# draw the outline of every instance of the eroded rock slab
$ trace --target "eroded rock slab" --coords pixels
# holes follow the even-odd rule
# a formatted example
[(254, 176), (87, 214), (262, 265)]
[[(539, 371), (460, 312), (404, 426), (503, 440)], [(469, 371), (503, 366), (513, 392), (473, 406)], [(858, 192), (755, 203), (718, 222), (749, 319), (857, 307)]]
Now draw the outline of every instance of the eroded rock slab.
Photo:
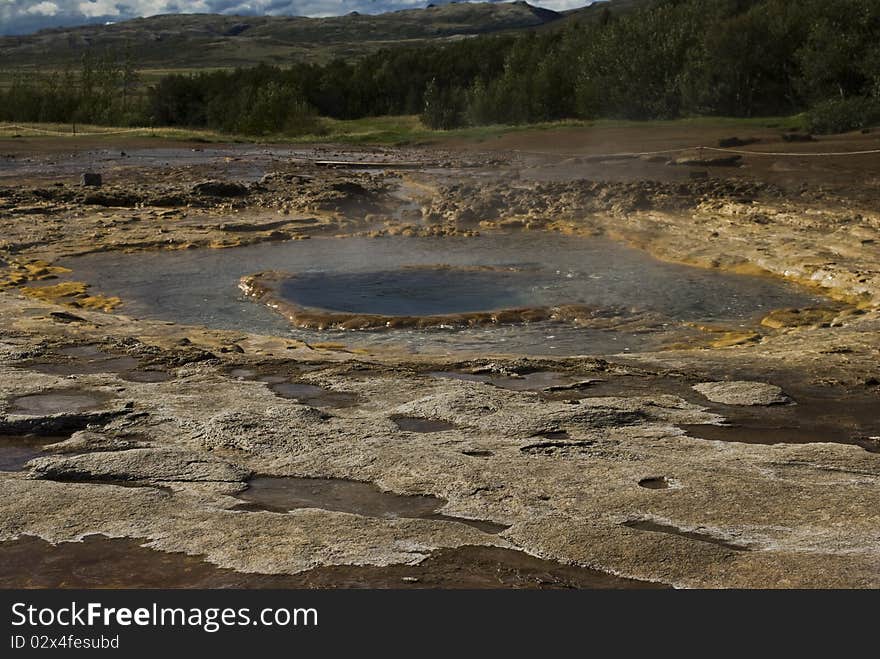
[(784, 393), (780, 387), (768, 383), (741, 381), (726, 381), (722, 382), (708, 382), (695, 385), (692, 388), (713, 402), (729, 405), (750, 406), (763, 406), (787, 404), (792, 403), (791, 399)]
[(109, 451), (70, 456), (47, 456), (33, 460), (30, 464), (32, 477), (62, 481), (141, 481), (226, 482), (243, 482), (250, 474), (249, 469), (207, 455), (166, 449), (135, 448), (127, 451)]

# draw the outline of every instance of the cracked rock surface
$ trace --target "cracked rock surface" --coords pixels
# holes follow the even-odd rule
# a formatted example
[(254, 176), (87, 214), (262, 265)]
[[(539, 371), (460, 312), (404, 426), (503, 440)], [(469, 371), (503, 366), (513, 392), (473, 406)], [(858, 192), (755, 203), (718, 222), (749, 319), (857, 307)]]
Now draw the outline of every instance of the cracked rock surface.
[[(531, 183), (504, 160), (481, 182), (467, 171), (445, 175), (442, 185), (417, 180), (425, 197), (412, 227), (393, 215), (393, 189), (400, 175), (322, 174), (306, 165), (286, 165), (248, 184), (218, 178), (216, 171), (159, 171), (141, 190), (132, 172), (110, 179), (100, 194), (61, 187), (44, 195), (41, 182), (0, 193), (2, 281), (0, 285), (0, 448), (30, 434), (52, 439), (21, 471), (0, 471), (0, 547), (28, 536), (59, 544), (94, 535), (132, 539), (158, 552), (179, 552), (236, 572), (294, 576), (316, 569), (423, 564), (447, 550), (470, 547), (499, 548), (632, 579), (678, 587), (880, 587), (880, 453), (876, 449), (880, 344), (878, 216), (853, 204), (819, 205), (820, 195), (795, 201), (776, 185), (717, 182), (608, 184), (577, 180)], [(24, 289), (46, 285), (59, 257), (99, 249), (227, 246), (324, 234), (464, 235), (500, 229), (610, 234), (671, 260), (811, 282), (841, 301), (832, 311), (792, 310), (768, 315), (759, 334), (704, 329), (713, 341), (653, 353), (545, 358), (498, 354), (480, 359), (361, 351), (273, 336), (214, 330), (126, 316), (105, 299), (76, 288), (37, 295)], [(440, 499), (439, 515), (418, 519), (368, 516), (309, 506), (281, 512), (248, 508), (240, 496), (254, 476), (350, 480), (374, 484), (387, 493)], [(126, 370), (44, 368), (71, 364), (64, 350), (86, 348), (127, 360)], [(280, 384), (308, 385), (319, 393), (308, 399), (285, 398)], [(439, 430), (407, 431), (395, 419), (435, 421)], [(131, 363), (165, 374), (151, 382), (130, 377)], [(719, 438), (700, 439), (700, 429), (730, 433)], [(346, 404), (324, 405), (323, 394), (335, 396)], [(488, 531), (460, 519), (493, 523)]]
[(758, 382), (733, 381), (731, 382), (714, 382), (700, 383), (693, 386), (694, 390), (702, 394), (711, 401), (728, 405), (773, 405), (790, 403), (791, 399), (776, 385)]

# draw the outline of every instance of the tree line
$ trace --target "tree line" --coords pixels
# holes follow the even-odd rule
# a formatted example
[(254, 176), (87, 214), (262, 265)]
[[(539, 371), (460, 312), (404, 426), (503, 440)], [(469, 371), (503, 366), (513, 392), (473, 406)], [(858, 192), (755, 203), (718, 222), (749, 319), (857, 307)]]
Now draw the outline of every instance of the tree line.
[(746, 117), (783, 115), (807, 110), (814, 130), (828, 132), (848, 130), (880, 122), (880, 4), (875, 0), (661, 0), (624, 14), (606, 8), (595, 21), (545, 31), (475, 37), (437, 45), (389, 48), (353, 61), (337, 60), (324, 65), (296, 63), (283, 67), (261, 65), (253, 68), (168, 76), (136, 92), (137, 73), (127, 57), (86, 57), (80, 71), (16, 79), (0, 96), (0, 119), (200, 127), (251, 134), (313, 131), (320, 116), (344, 119), (397, 114), (420, 114), (425, 125), (442, 130), (467, 125), (531, 123), (570, 118), (663, 119), (699, 115)]

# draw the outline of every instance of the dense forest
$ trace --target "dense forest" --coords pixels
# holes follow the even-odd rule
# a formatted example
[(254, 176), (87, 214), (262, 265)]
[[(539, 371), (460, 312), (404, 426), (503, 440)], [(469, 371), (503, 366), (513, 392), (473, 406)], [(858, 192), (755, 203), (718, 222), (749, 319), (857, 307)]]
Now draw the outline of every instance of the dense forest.
[(0, 120), (203, 127), (246, 134), (311, 132), (318, 117), (351, 118), (395, 114), (420, 114), (425, 125), (442, 130), (467, 125), (526, 123), (571, 118), (657, 119), (699, 115), (768, 116), (807, 111), (813, 130), (832, 133), (880, 123), (880, 1), (861, 0), (658, 0), (643, 9), (619, 15), (606, 9), (598, 21), (582, 25), (571, 23), (560, 29), (470, 38), (440, 45), (390, 48), (354, 61), (337, 60), (325, 65), (300, 64), (167, 76), (147, 88), (138, 84), (137, 63), (121, 53), (86, 56), (79, 70), (16, 78), (0, 95)]

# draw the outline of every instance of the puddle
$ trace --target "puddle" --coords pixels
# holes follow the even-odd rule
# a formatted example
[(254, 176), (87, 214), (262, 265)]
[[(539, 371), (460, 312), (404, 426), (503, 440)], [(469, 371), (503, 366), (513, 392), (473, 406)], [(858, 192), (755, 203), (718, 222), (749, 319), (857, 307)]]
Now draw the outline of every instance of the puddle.
[(427, 373), (430, 376), (491, 384), (498, 387), (515, 391), (527, 391), (538, 392), (547, 397), (577, 398), (592, 395), (591, 388), (602, 380), (588, 379), (554, 371), (539, 371), (518, 375), (506, 375), (487, 373), (472, 373), (453, 371), (435, 371)]
[[(356, 393), (330, 390), (313, 384), (292, 381), (296, 374), (274, 374), (260, 373), (258, 369), (236, 367), (228, 371), (229, 376), (239, 379), (256, 381), (268, 384), (271, 391), (280, 397), (295, 400), (303, 404), (315, 407), (338, 408), (353, 407), (361, 401)], [(299, 369), (302, 371), (310, 369)]]
[[(297, 396), (296, 391), (301, 391), (301, 396), (306, 396), (318, 393), (323, 390), (319, 387), (305, 384), (301, 385), (294, 383), (290, 383), (291, 387), (288, 388), (292, 396)], [(282, 375), (258, 375), (255, 380), (273, 385), (289, 382), (289, 377)]]
[(584, 390), (584, 395), (600, 397), (607, 396), (655, 396), (659, 393), (674, 395), (726, 418), (725, 425), (698, 425), (684, 424), (679, 427), (690, 437), (698, 439), (757, 444), (803, 444), (825, 442), (859, 446), (870, 452), (880, 452), (880, 442), (870, 438), (880, 436), (880, 391), (832, 385), (824, 386), (803, 383), (803, 374), (739, 372), (729, 374), (732, 379), (764, 381), (779, 385), (795, 401), (795, 405), (749, 406), (732, 406), (714, 403), (690, 390), (693, 382), (680, 378), (619, 376), (607, 374)]
[[(64, 260), (78, 279), (92, 284), (96, 292), (121, 296), (123, 313), (215, 328), (290, 336), (309, 342), (338, 342), (422, 352), (492, 352), (546, 354), (616, 353), (629, 349), (650, 349), (698, 335), (698, 331), (681, 326), (681, 322), (712, 323), (751, 327), (772, 308), (820, 305), (823, 300), (785, 283), (768, 278), (736, 275), (660, 262), (638, 251), (605, 239), (572, 237), (548, 233), (517, 233), (465, 238), (326, 238), (254, 245), (226, 250), (186, 250), (128, 254), (98, 253)], [(242, 276), (269, 271), (294, 273), (309, 286), (297, 291), (298, 300), (326, 307), (413, 312), (409, 305), (422, 305), (417, 310), (480, 308), (518, 304), (538, 308), (556, 305), (580, 305), (596, 311), (574, 322), (538, 321), (520, 324), (475, 327), (418, 329), (413, 327), (378, 331), (310, 330), (293, 328), (281, 315), (244, 297), (237, 287)], [(318, 290), (319, 284), (333, 287), (330, 295)]]
[(546, 399), (557, 400), (575, 400), (597, 395), (593, 389), (605, 380), (580, 377), (558, 372), (546, 371), (541, 371), (519, 375), (507, 375), (472, 373), (449, 371), (435, 371), (427, 374), (436, 377), (486, 383), (500, 388), (523, 392), (536, 392)]
[(541, 432), (534, 436), (550, 440), (566, 440), (571, 439), (569, 433), (564, 430), (549, 430), (551, 431)]
[(13, 399), (10, 409), (10, 413), (38, 416), (45, 416), (57, 414), (74, 413), (92, 410), (100, 407), (110, 399), (109, 395), (97, 392), (86, 392), (71, 390), (63, 390), (22, 396)]
[(86, 344), (84, 345), (72, 346), (60, 349), (58, 353), (65, 356), (87, 359), (91, 360), (108, 358), (110, 354), (101, 349), (97, 344)]
[(124, 372), (118, 374), (121, 379), (132, 382), (143, 383), (159, 383), (171, 380), (174, 376), (166, 371), (158, 370), (133, 370)]
[(42, 450), (44, 446), (66, 440), (67, 436), (10, 435), (0, 434), (0, 471), (21, 471), (27, 462), (44, 454)]
[(416, 417), (398, 416), (391, 419), (397, 426), (401, 430), (406, 432), (427, 433), (443, 432), (456, 429), (455, 424), (440, 420)]
[(749, 551), (748, 547), (736, 544), (714, 536), (694, 531), (686, 531), (670, 525), (663, 524), (648, 520), (632, 520), (634, 521), (625, 522), (623, 526), (643, 531), (675, 535), (697, 541), (716, 545), (736, 551)]
[(137, 359), (130, 357), (112, 357), (93, 361), (71, 360), (61, 362), (34, 362), (26, 365), (25, 368), (47, 374), (62, 376), (85, 374), (110, 373), (118, 373), (128, 371), (137, 367), (139, 363)]
[(293, 399), (305, 405), (316, 407), (342, 408), (355, 406), (359, 400), (356, 393), (331, 391), (311, 384), (285, 382), (281, 381), (270, 385), (271, 391), (284, 398)]
[(257, 477), (248, 482), (249, 488), (236, 496), (246, 502), (239, 508), (245, 510), (264, 510), (284, 513), (295, 509), (312, 508), (357, 514), (364, 516), (388, 519), (409, 518), (443, 520), (467, 524), (488, 533), (500, 533), (508, 526), (486, 521), (446, 516), (436, 512), (446, 503), (441, 499), (428, 495), (407, 496), (381, 491), (375, 484), (341, 479), (296, 478), (292, 477)]
[(168, 381), (173, 378), (171, 374), (160, 369), (140, 369), (140, 360), (134, 357), (110, 353), (93, 344), (73, 346), (57, 350), (58, 354), (64, 357), (64, 361), (54, 361), (44, 360), (27, 363), (23, 367), (34, 371), (57, 376), (108, 373), (116, 374), (123, 380), (142, 383), (152, 383)]
[(802, 444), (824, 442), (857, 445), (869, 452), (880, 453), (880, 443), (870, 438), (880, 436), (880, 396), (873, 392), (861, 392), (845, 391), (837, 387), (822, 388), (816, 387), (799, 388), (795, 386), (785, 388), (798, 404), (791, 406), (776, 406), (752, 408), (734, 408), (728, 407), (715, 409), (728, 420), (725, 425), (684, 425), (680, 427), (690, 436), (699, 439), (756, 444)]
[(498, 387), (518, 391), (551, 391), (564, 389), (575, 384), (577, 380), (563, 373), (546, 371), (539, 371), (516, 376), (508, 376), (498, 375), (489, 377), (488, 382)]
[(436, 551), (419, 565), (318, 567), (296, 575), (278, 575), (243, 573), (215, 566), (197, 557), (144, 548), (138, 540), (91, 535), (78, 542), (52, 544), (31, 536), (0, 543), (0, 588), (54, 589), (235, 588), (245, 589), (362, 588), (382, 589), (403, 588), (481, 589), (496, 588), (545, 589), (610, 589), (663, 588), (663, 585), (622, 578), (598, 571), (536, 558), (515, 550), (471, 546)]
[(668, 489), (671, 485), (671, 481), (665, 477), (652, 477), (643, 479), (638, 482), (638, 486), (648, 489)]
[(839, 439), (844, 431), (840, 427), (761, 427), (732, 424), (717, 426), (689, 425), (680, 426), (689, 436), (699, 439), (741, 443), (770, 445), (779, 444), (801, 444), (825, 442), (857, 445), (869, 452), (880, 453), (880, 442), (874, 441), (869, 437), (855, 437), (846, 442)]

